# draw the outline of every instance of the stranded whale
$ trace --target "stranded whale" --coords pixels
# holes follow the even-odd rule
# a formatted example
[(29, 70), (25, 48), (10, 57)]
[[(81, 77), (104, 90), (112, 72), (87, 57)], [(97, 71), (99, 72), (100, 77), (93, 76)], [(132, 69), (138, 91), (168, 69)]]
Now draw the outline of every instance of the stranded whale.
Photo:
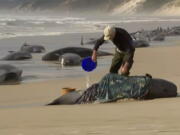
[(62, 55), (61, 55), (59, 59), (59, 60), (61, 64), (61, 65), (66, 66), (71, 66), (80, 65), (81, 63), (81, 57), (78, 55), (74, 53), (66, 53)]
[(5, 64), (0, 64), (0, 83), (8, 83), (14, 81), (12, 82), (17, 82), (21, 80), (22, 70), (17, 68), (17, 67), (11, 65)]
[[(104, 87), (105, 89), (109, 87), (113, 87), (114, 92), (110, 91), (113, 90), (108, 91), (108, 96), (113, 96), (111, 95), (115, 92), (117, 92), (114, 88), (116, 87), (121, 88), (117, 86), (124, 84), (122, 85), (125, 85), (121, 87), (127, 87), (124, 89), (127, 89), (127, 93), (123, 90), (115, 94), (116, 95), (116, 99), (112, 101), (116, 101), (118, 99), (122, 99), (123, 95), (125, 96), (123, 97), (129, 98), (129, 97), (133, 98), (132, 94), (136, 95), (134, 99), (150, 99), (157, 98), (176, 97), (177, 95), (177, 86), (173, 83), (166, 80), (153, 78), (149, 78), (150, 81), (148, 81), (147, 85), (144, 85), (140, 79), (139, 84), (134, 86), (134, 84), (133, 83), (133, 87), (130, 86), (132, 82), (131, 81), (127, 81), (125, 80), (128, 78), (124, 77), (125, 78), (121, 80), (126, 82), (125, 83), (119, 82), (115, 80), (110, 77), (112, 81), (116, 83), (114, 86), (109, 85)], [(82, 92), (84, 93), (77, 91), (73, 91), (61, 96), (48, 104), (46, 105), (53, 105), (72, 104), (91, 103), (95, 102), (97, 99), (97, 94), (98, 94), (97, 90), (100, 84), (93, 84), (93, 85), (84, 91)], [(143, 86), (141, 90), (139, 89), (136, 90), (138, 91), (134, 90), (139, 87)], [(131, 90), (129, 94), (128, 92), (131, 87), (132, 89), (132, 92)], [(100, 99), (102, 100), (106, 100), (107, 97), (104, 98), (106, 99)], [(108, 83), (104, 84), (102, 85), (108, 85), (106, 84)], [(145, 81), (147, 80), (149, 79), (145, 79)], [(88, 102), (91, 101), (93, 102)]]
[(1, 60), (25, 60), (33, 58), (32, 57), (32, 55), (28, 52), (16, 51), (18, 52), (10, 51), (8, 55), (2, 58)]
[[(68, 47), (60, 49), (59, 49), (48, 53), (43, 56), (42, 59), (42, 60), (47, 61), (54, 61), (59, 60), (60, 56), (66, 53), (73, 53), (79, 55), (81, 58), (91, 56), (93, 51), (92, 49), (79, 47)], [(98, 51), (98, 56), (102, 56), (113, 55), (110, 53), (102, 51)]]
[(25, 43), (21, 46), (20, 51), (32, 53), (41, 53), (45, 52), (45, 48), (41, 45), (30, 45), (26, 43)]

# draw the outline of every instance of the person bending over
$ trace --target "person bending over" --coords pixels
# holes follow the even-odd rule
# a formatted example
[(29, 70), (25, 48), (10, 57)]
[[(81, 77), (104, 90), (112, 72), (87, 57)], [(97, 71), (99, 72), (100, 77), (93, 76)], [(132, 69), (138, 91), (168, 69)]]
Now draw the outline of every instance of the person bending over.
[(121, 75), (129, 75), (130, 72), (129, 72), (133, 64), (133, 60), (135, 49), (133, 45), (133, 40), (128, 32), (124, 29), (117, 27), (108, 26), (104, 29), (104, 33), (102, 37), (98, 39), (94, 46), (92, 55), (92, 59), (95, 63), (97, 60), (97, 52), (99, 48), (105, 41), (110, 40), (111, 40), (116, 47), (114, 56), (112, 60), (112, 63), (110, 69), (110, 73), (119, 73), (120, 70)]

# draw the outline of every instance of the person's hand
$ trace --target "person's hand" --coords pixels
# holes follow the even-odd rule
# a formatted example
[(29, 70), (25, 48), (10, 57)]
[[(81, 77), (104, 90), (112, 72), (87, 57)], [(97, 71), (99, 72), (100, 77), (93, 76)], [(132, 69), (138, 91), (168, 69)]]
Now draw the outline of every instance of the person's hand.
[(97, 62), (97, 52), (98, 51), (94, 50), (93, 51), (92, 57), (91, 57), (94, 62)]

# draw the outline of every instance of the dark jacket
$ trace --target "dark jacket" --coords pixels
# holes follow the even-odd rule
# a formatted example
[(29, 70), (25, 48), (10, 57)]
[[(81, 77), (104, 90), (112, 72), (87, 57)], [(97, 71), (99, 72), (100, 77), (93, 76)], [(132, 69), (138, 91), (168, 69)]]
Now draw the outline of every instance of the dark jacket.
[[(113, 40), (112, 41), (117, 48), (121, 51), (131, 53), (132, 51), (133, 53), (135, 49), (133, 45), (133, 41), (129, 33), (125, 30), (121, 28), (115, 28), (116, 30), (116, 34)], [(99, 47), (103, 44), (105, 40), (104, 39), (104, 34), (102, 37), (98, 39), (96, 43), (95, 42), (94, 50), (98, 50)]]

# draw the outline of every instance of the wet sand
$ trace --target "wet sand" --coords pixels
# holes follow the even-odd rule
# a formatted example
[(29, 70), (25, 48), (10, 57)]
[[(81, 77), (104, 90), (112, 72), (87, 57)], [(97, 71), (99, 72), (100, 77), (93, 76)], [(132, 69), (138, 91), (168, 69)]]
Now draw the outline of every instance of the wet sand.
[[(129, 135), (180, 135), (180, 97), (172, 98), (167, 98), (144, 101), (125, 101), (116, 103), (102, 104), (73, 105), (53, 106), (43, 106), (56, 98), (60, 96), (60, 90), (64, 87), (70, 87), (78, 89), (86, 89), (86, 77), (77, 77), (77, 78), (46, 81), (41, 82), (25, 83), (17, 85), (0, 85), (0, 134), (5, 135), (71, 135), (100, 134), (107, 135), (111, 134), (116, 135), (122, 134)], [(160, 46), (145, 48), (138, 48), (136, 51), (134, 63), (133, 67), (131, 71), (131, 75), (142, 75), (146, 73), (150, 74), (155, 78), (165, 79), (173, 82), (177, 85), (179, 93), (180, 81), (180, 73), (179, 69), (180, 65), (180, 54), (179, 56), (180, 48), (180, 42), (170, 46)], [(91, 84), (99, 81), (108, 71), (109, 67), (107, 67), (100, 72), (96, 71), (90, 74), (90, 82)]]

